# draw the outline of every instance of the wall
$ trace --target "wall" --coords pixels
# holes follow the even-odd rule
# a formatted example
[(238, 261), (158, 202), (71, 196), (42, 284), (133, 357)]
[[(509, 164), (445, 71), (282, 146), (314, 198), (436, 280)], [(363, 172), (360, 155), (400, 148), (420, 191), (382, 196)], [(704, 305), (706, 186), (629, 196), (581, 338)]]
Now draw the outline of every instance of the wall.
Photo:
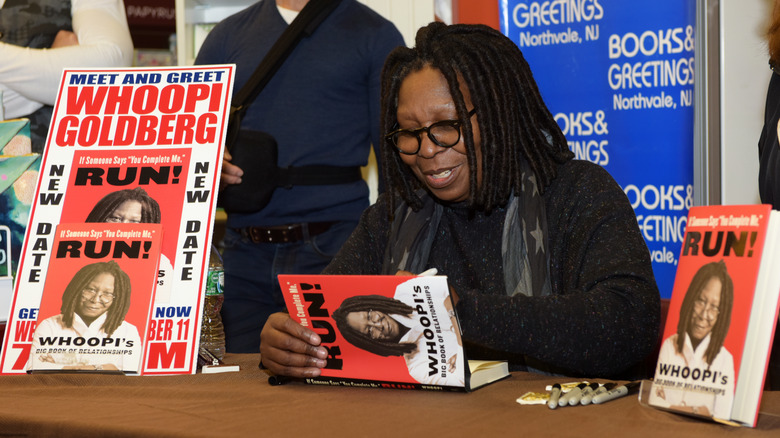
[[(721, 114), (721, 204), (748, 204), (760, 202), (758, 194), (758, 165), (757, 144), (762, 127), (766, 92), (771, 73), (767, 63), (766, 45), (763, 38), (771, 14), (772, 0), (720, 0), (720, 6)], [(710, 203), (719, 203), (712, 199)]]

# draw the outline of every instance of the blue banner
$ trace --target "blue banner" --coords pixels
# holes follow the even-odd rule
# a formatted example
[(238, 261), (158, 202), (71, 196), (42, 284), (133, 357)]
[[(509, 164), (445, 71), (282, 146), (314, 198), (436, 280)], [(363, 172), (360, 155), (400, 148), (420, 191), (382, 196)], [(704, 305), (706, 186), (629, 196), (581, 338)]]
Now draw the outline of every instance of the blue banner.
[(689, 209), (693, 201), (694, 69), (694, 44), (696, 9), (695, 0), (500, 0), (499, 5), (501, 31), (520, 47), (530, 65), (542, 95), (568, 140), (569, 147), (579, 159), (592, 161), (606, 168), (623, 189), (635, 210), (639, 226), (650, 251), (656, 278), (662, 297), (670, 298)]

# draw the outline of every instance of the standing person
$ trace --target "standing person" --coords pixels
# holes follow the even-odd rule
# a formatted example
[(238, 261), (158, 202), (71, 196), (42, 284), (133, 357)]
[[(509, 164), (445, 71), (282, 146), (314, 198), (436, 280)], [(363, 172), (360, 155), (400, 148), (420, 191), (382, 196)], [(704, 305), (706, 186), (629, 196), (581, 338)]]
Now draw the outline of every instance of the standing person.
[[(371, 145), (379, 143), (379, 78), (386, 55), (404, 42), (394, 25), (355, 0), (343, 0), (317, 28), (313, 34), (301, 40), (244, 114), (241, 128), (269, 133), (278, 142), (278, 167), (318, 165), (357, 167), (366, 165)], [(224, 239), (225, 297), (223, 312), (227, 352), (249, 353), (258, 351), (262, 327), (269, 314), (285, 309), (276, 275), (284, 273), (319, 273), (330, 261), (355, 227), (360, 214), (368, 205), (368, 187), (363, 180), (350, 183), (334, 185), (301, 185), (276, 189), (267, 206), (254, 213), (228, 213), (227, 228)], [(241, 89), (265, 55), (308, 0), (263, 0), (217, 24), (205, 40), (196, 60), (197, 64), (236, 63), (235, 92)], [(221, 183), (239, 184), (243, 175), (253, 169), (241, 169), (231, 163), (231, 156), (226, 153)]]
[[(770, 82), (768, 88), (765, 110), (765, 123), (758, 143), (759, 161), (759, 191), (761, 202), (771, 204), (773, 209), (780, 210), (780, 144), (778, 140), (780, 116), (780, 0), (775, 0), (772, 15), (771, 23), (767, 34), (769, 57), (769, 64), (772, 70)], [(767, 378), (769, 389), (780, 390), (780, 336), (776, 332), (767, 372)]]
[(131, 66), (133, 47), (122, 0), (0, 0), (0, 88), (5, 119), (25, 117), (30, 118), (33, 153), (43, 151), (63, 68), (98, 68)]
[[(394, 274), (437, 268), (454, 290), (466, 357), (508, 360), (512, 369), (592, 377), (635, 376), (630, 368), (641, 363), (656, 345), (661, 305), (648, 251), (637, 226), (636, 217), (623, 191), (604, 169), (587, 161), (573, 160), (563, 133), (541, 98), (530, 69), (518, 47), (500, 32), (483, 25), (447, 25), (435, 22), (418, 30), (415, 49), (398, 48), (389, 56), (382, 75), (383, 168), (388, 190), (361, 216), (361, 223), (323, 274)], [(300, 377), (318, 376), (328, 354), (316, 333), (293, 322), (286, 313), (272, 314), (264, 328), (261, 347), (262, 363), (274, 373)]]
[[(650, 396), (650, 403), (682, 411), (730, 420), (734, 395), (735, 379), (733, 356), (723, 345), (730, 325), (733, 302), (733, 283), (724, 261), (707, 263), (699, 268), (690, 283), (682, 304), (676, 332), (664, 341), (659, 354), (658, 367), (687, 368), (691, 378), (681, 380), (677, 387), (654, 386)], [(710, 380), (691, 377), (704, 375), (710, 373), (718, 377)], [(656, 376), (673, 379), (662, 375), (660, 368)]]

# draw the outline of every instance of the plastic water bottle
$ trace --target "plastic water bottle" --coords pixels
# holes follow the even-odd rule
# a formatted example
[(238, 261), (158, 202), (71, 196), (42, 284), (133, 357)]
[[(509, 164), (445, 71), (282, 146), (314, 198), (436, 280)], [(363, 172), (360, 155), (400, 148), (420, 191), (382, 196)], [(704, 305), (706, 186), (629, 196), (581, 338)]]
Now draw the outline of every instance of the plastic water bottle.
[(220, 312), (224, 298), (223, 292), (224, 284), (224, 269), (222, 259), (216, 247), (212, 244), (205, 291), (205, 301), (202, 322), (200, 344), (201, 349), (207, 349), (220, 359), (223, 359), (225, 351), (225, 337), (224, 328)]

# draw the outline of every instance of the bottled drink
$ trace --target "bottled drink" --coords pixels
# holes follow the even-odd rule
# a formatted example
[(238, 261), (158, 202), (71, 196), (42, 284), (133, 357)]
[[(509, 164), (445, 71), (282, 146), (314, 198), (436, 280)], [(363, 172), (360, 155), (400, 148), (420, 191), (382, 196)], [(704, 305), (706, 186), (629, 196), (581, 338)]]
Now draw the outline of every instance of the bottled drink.
[(216, 247), (212, 244), (205, 290), (205, 299), (201, 331), (200, 346), (201, 349), (207, 349), (220, 359), (223, 359), (225, 351), (225, 337), (224, 328), (220, 312), (224, 298), (223, 292), (224, 282), (224, 271), (222, 259)]

